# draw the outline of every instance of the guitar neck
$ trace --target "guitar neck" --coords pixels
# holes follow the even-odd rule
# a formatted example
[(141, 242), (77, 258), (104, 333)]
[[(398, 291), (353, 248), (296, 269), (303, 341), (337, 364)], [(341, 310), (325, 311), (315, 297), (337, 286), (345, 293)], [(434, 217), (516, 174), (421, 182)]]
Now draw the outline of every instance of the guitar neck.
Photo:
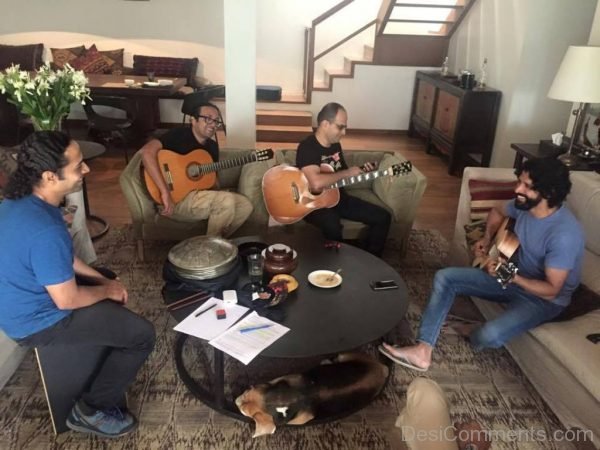
[(201, 175), (208, 174), (206, 173), (216, 172), (222, 169), (225, 169), (243, 165), (257, 160), (257, 155), (254, 153), (241, 157), (233, 158), (211, 163), (207, 164), (200, 164), (196, 166), (197, 169)]
[(345, 187), (351, 185), (368, 181), (376, 179), (380, 177), (385, 176), (392, 175), (393, 173), (392, 169), (388, 167), (388, 169), (362, 173), (356, 176), (352, 176), (341, 179), (327, 187), (328, 189)]

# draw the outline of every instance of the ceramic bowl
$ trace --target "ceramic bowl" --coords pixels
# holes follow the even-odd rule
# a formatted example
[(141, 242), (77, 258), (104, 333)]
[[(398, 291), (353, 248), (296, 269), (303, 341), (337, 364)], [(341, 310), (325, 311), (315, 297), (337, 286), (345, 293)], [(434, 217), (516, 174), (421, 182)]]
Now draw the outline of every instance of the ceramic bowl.
[(311, 272), (308, 276), (308, 281), (313, 285), (320, 288), (334, 288), (341, 285), (343, 280), (341, 275), (337, 274), (333, 271), (327, 270), (318, 270)]

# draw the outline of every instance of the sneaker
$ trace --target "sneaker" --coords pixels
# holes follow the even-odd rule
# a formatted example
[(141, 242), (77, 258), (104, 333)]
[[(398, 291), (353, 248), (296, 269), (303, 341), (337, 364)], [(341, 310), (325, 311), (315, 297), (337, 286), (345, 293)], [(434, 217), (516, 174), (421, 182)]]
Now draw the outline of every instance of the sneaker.
[(115, 438), (128, 434), (136, 428), (138, 423), (136, 418), (126, 410), (115, 407), (108, 410), (96, 410), (93, 414), (89, 415), (84, 414), (80, 406), (79, 402), (76, 402), (69, 414), (66, 421), (66, 425), (72, 430), (87, 433), (95, 434), (102, 437)]

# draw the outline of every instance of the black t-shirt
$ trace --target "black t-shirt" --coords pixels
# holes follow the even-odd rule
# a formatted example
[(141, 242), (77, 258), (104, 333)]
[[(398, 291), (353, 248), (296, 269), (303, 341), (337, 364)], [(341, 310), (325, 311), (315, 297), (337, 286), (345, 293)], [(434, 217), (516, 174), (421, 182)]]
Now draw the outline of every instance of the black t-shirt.
[(296, 161), (296, 167), (301, 168), (312, 165), (328, 164), (336, 171), (348, 169), (348, 167), (345, 161), (340, 143), (333, 144), (329, 147), (325, 147), (320, 144), (314, 135), (311, 135), (300, 143), (297, 150)]
[(202, 144), (198, 142), (192, 131), (191, 127), (186, 127), (182, 128), (174, 128), (170, 130), (158, 139), (161, 143), (163, 148), (182, 155), (186, 155), (193, 150), (200, 149), (206, 150), (211, 156), (214, 162), (219, 161), (219, 147), (216, 141), (212, 139), (208, 139)]

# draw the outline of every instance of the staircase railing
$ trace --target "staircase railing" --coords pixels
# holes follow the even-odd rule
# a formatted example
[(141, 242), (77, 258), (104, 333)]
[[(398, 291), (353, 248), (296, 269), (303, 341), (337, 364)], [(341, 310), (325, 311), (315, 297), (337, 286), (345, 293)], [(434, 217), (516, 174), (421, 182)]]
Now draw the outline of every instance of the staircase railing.
[(377, 23), (375, 19), (351, 33), (315, 56), (315, 44), (316, 28), (319, 24), (327, 19), (353, 2), (355, 0), (343, 0), (313, 20), (311, 28), (306, 29), (305, 34), (304, 85), (305, 98), (307, 103), (311, 103), (314, 80), (314, 76), (315, 62), (352, 38)]

